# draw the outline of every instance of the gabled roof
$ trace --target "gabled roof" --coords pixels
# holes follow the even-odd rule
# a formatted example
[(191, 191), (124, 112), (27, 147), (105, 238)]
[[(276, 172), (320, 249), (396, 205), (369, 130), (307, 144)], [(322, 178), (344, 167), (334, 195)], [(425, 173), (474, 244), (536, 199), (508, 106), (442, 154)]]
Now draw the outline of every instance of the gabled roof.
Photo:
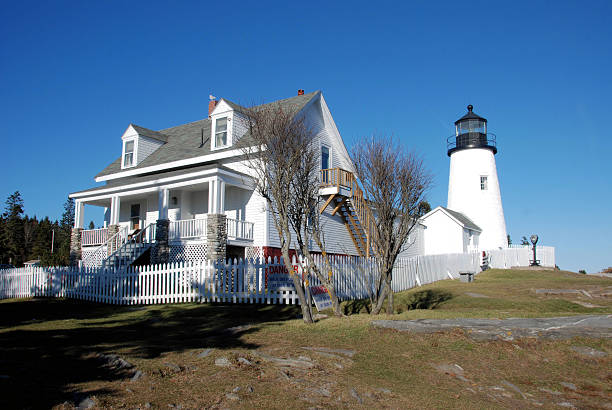
[[(209, 118), (157, 131), (148, 130), (142, 127), (134, 126), (166, 137), (166, 143), (160, 147), (136, 166), (129, 169), (130, 171), (151, 166), (164, 164), (186, 159), (196, 158), (211, 153), (210, 135), (211, 131), (211, 122)], [(279, 104), (281, 107), (298, 111), (308, 104), (313, 98), (320, 94), (320, 90), (311, 93), (297, 96), (262, 105)], [(121, 172), (121, 156), (95, 176), (99, 177)], [(236, 149), (235, 146), (213, 151), (216, 153)], [(240, 140), (248, 144), (249, 135), (247, 134)], [(245, 110), (245, 108), (225, 100), (229, 104)]]
[(159, 132), (148, 129), (134, 124), (130, 124), (135, 131), (140, 135), (156, 139), (163, 142), (167, 142), (168, 138), (167, 136)]
[(421, 220), (425, 220), (430, 216), (439, 211), (441, 211), (451, 218), (455, 220), (458, 224), (465, 228), (476, 231), (481, 232), (483, 230), (470, 219), (462, 213), (445, 208), (447, 207), (438, 206), (422, 217)]
[(223, 100), (235, 111), (243, 113), (247, 113), (248, 111), (246, 108), (240, 105), (228, 100), (224, 98), (221, 99)]

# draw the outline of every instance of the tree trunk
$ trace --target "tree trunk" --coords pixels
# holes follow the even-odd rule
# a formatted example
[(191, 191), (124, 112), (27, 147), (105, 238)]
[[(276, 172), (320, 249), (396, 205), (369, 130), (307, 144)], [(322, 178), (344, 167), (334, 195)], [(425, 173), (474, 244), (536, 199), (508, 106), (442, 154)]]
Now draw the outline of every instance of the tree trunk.
[(382, 309), (385, 297), (386, 297), (387, 293), (387, 288), (385, 285), (381, 290), (379, 295), (377, 296), (376, 303), (373, 307), (371, 314), (374, 315), (378, 315)]
[[(332, 304), (332, 308), (335, 316), (341, 317), (342, 313), (340, 308), (340, 304), (338, 300), (332, 280), (329, 276), (327, 277), (315, 266), (314, 259), (310, 251), (302, 239), (300, 234), (298, 236), (298, 240), (302, 249), (303, 254), (306, 256), (309, 264), (309, 270), (312, 269), (319, 280), (321, 281), (328, 291)], [(313, 236), (317, 245), (322, 251), (322, 256), (328, 272), (331, 272), (331, 266), (329, 262), (329, 258), (325, 252), (323, 244), (318, 234), (314, 234)]]
[(282, 250), (283, 258), (285, 266), (292, 278), (300, 302), (304, 323), (313, 323), (312, 310), (310, 304), (310, 300), (307, 300), (302, 281), (298, 274), (295, 273), (289, 257), (289, 250), (287, 245), (283, 243)]
[(391, 287), (391, 283), (389, 281), (386, 285), (388, 297), (387, 295), (388, 300), (387, 313), (387, 314), (392, 315), (394, 314), (394, 296), (393, 291)]

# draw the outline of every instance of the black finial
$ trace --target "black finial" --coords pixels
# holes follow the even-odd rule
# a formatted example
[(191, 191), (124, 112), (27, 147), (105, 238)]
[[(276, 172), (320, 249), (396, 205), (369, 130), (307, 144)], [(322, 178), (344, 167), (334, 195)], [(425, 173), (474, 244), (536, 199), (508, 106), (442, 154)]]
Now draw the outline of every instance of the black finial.
[(473, 107), (471, 104), (467, 106), (468, 111), (471, 112), (472, 112), (473, 108)]

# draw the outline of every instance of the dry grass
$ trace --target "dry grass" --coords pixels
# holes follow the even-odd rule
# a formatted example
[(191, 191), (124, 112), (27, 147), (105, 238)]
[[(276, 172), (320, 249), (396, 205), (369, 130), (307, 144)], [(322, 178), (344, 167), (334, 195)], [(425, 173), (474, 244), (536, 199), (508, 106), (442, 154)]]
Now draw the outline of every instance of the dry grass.
[[(353, 407), (359, 405), (353, 389), (366, 406), (380, 408), (478, 408), (554, 407), (564, 401), (583, 408), (600, 408), (611, 401), (611, 344), (609, 340), (579, 338), (561, 341), (535, 340), (475, 342), (459, 330), (443, 334), (418, 335), (371, 328), (369, 315), (355, 315), (345, 318), (328, 318), (308, 327), (295, 317), (300, 309), (279, 306), (185, 305), (135, 307), (111, 307), (65, 300), (28, 300), (0, 302), (0, 376), (0, 404), (1, 408), (50, 407), (92, 396), (99, 407), (134, 408), (150, 403), (156, 409), (180, 404), (183, 408), (266, 408)], [(591, 302), (603, 308), (587, 308), (570, 301), (576, 297), (545, 296), (534, 293), (533, 288), (584, 289), (593, 293), (612, 285), (612, 280), (562, 272), (491, 271), (478, 276), (474, 284), (444, 281), (397, 295), (398, 306), (410, 306), (416, 292), (428, 290), (452, 295), (432, 309), (408, 310), (393, 318), (562, 316), (567, 314), (612, 313), (609, 298), (595, 296)], [(277, 367), (257, 356), (261, 352), (280, 358), (307, 356), (316, 364), (310, 370), (289, 369), (284, 376)], [(145, 374), (141, 379), (130, 383), (131, 372), (105, 368), (96, 353), (118, 353)], [(304, 345), (357, 350), (353, 359), (340, 355), (328, 356), (301, 349)], [(602, 358), (586, 358), (573, 351), (571, 346), (588, 346), (609, 354)], [(215, 367), (214, 360), (225, 356), (235, 365), (230, 369)], [(253, 326), (233, 333), (224, 329), (245, 324)], [(238, 386), (239, 402), (225, 396)], [(196, 356), (205, 348), (215, 349), (204, 359)], [(250, 366), (237, 363), (240, 356), (253, 362)], [(490, 298), (468, 297), (465, 292), (482, 294)], [(563, 386), (562, 382), (575, 384), (576, 392)], [(517, 386), (523, 394), (512, 389), (507, 383)]]

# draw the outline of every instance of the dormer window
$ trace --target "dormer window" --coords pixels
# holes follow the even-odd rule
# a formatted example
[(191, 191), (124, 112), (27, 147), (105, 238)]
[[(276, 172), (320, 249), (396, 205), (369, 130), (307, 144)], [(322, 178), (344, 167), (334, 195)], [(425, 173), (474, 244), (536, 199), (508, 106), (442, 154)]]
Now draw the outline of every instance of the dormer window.
[(134, 165), (134, 142), (133, 140), (131, 141), (125, 141), (124, 145), (123, 166), (124, 168), (131, 167)]
[(226, 117), (216, 119), (215, 126), (215, 148), (223, 147), (227, 145), (227, 126), (228, 118)]

